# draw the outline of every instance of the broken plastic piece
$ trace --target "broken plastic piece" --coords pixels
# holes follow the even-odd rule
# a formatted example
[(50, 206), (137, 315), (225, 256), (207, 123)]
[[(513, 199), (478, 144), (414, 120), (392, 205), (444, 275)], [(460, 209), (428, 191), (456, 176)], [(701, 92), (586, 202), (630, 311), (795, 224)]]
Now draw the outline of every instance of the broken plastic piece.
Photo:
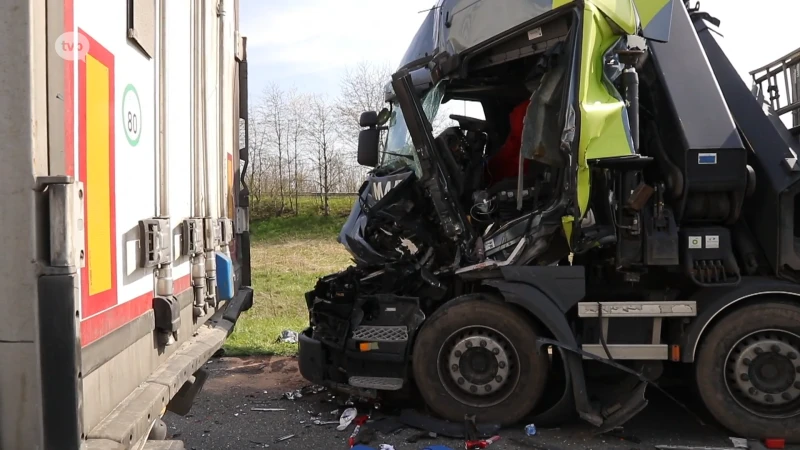
[(342, 414), (339, 420), (339, 426), (337, 426), (337, 431), (342, 431), (346, 429), (352, 422), (355, 418), (357, 414), (357, 410), (354, 408), (347, 408)]
[(293, 401), (303, 396), (299, 389), (295, 391), (293, 391), (287, 392), (283, 394), (283, 398)]
[(764, 441), (764, 445), (769, 449), (784, 449), (785, 447), (785, 439), (772, 438), (770, 439), (765, 439)]
[(282, 343), (286, 343), (295, 344), (299, 342), (299, 333), (291, 330), (283, 330), (280, 335), (277, 341)]
[(394, 446), (387, 444), (380, 444), (380, 446), (379, 450), (395, 450)]
[(329, 425), (338, 424), (341, 422), (337, 421), (327, 421), (315, 420), (312, 422), (316, 425)]
[(359, 435), (360, 428), (368, 421), (368, 416), (364, 415), (356, 418), (352, 420), (355, 425), (354, 429), (348, 439), (348, 443), (351, 448), (356, 444), (356, 440)]
[(748, 445), (747, 439), (741, 438), (731, 437), (729, 438), (736, 449), (737, 448), (748, 449), (749, 447), (749, 443)]
[(525, 434), (528, 436), (532, 436), (536, 435), (537, 431), (537, 430), (534, 424), (529, 424), (525, 426)]
[(289, 435), (288, 435), (281, 437), (276, 440), (276, 442), (281, 442), (292, 438), (296, 436), (295, 434), (291, 434)]

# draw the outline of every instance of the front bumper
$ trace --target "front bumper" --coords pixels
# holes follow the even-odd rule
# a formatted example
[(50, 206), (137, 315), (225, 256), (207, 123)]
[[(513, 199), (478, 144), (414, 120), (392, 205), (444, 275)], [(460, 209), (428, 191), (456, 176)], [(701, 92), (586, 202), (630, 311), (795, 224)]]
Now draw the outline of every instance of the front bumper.
[(312, 330), (310, 327), (299, 334), (299, 369), (302, 376), (311, 383), (325, 385), (325, 353), (321, 342), (312, 338)]

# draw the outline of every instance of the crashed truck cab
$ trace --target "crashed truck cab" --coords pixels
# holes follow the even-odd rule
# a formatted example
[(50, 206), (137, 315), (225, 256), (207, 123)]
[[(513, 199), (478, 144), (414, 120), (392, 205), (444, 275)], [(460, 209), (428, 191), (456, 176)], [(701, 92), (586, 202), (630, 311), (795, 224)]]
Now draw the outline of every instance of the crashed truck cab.
[[(338, 238), (356, 263), (342, 272), (323, 277), (306, 296), (311, 326), (300, 335), (300, 370), (306, 379), (368, 398), (415, 388), (434, 412), (453, 421), (475, 413), (478, 420), (509, 424), (525, 419), (538, 424), (562, 422), (576, 416), (605, 430), (619, 426), (647, 406), (644, 390), (676, 364), (693, 364), (702, 399), (717, 420), (751, 438), (800, 427), (800, 315), (797, 254), (777, 250), (791, 244), (795, 215), (785, 200), (798, 191), (800, 174), (785, 162), (797, 148), (797, 138), (765, 114), (718, 46), (717, 21), (708, 14), (671, 0), (507, 0), (441, 0), (428, 14), (386, 90), (386, 109), (361, 115), (358, 163), (372, 168)], [(438, 130), (443, 106), (453, 99), (480, 103), (486, 119), (451, 114), (451, 125)], [(753, 212), (778, 203), (771, 222)], [(792, 431), (786, 438), (800, 440), (800, 431)]]

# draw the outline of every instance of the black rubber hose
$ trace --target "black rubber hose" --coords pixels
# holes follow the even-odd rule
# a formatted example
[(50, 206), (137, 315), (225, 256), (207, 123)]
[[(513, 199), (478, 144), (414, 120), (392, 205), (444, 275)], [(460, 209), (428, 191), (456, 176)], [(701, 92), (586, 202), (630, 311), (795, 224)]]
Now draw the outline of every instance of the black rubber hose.
[(631, 134), (634, 150), (638, 152), (640, 146), (639, 106), (639, 82), (638, 73), (632, 68), (627, 68), (623, 73), (623, 83), (625, 88), (626, 98), (628, 105), (627, 107)]

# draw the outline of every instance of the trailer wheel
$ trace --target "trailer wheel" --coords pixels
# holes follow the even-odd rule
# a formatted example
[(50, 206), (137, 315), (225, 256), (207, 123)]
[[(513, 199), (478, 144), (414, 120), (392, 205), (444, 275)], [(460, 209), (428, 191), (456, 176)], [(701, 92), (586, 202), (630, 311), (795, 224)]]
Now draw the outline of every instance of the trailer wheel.
[(549, 357), (544, 351), (537, 352), (535, 345), (538, 333), (534, 325), (522, 314), (511, 306), (484, 294), (469, 294), (458, 298), (443, 306), (430, 317), (422, 328), (415, 342), (412, 364), (415, 380), (422, 396), (431, 409), (444, 418), (455, 421), (463, 421), (465, 414), (476, 414), (476, 420), (504, 425), (517, 422), (533, 409), (543, 394), (549, 369)]
[(719, 321), (704, 339), (695, 363), (696, 381), (703, 401), (714, 417), (727, 428), (748, 438), (784, 438), (791, 442), (800, 442), (800, 308), (786, 303), (771, 302), (749, 306), (733, 312)]

